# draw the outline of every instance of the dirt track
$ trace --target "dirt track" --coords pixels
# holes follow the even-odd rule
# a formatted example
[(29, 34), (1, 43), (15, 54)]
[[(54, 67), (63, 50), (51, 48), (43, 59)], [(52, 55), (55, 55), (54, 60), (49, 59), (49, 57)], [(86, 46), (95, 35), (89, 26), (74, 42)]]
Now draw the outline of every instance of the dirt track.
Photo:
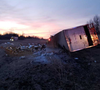
[[(0, 49), (0, 90), (99, 90), (100, 88), (100, 72), (99, 74), (100, 68), (100, 45), (97, 46), (92, 48), (91, 48), (79, 51), (80, 52), (71, 53), (71, 56), (68, 56), (67, 53), (66, 53), (62, 51), (58, 53), (55, 53), (51, 55), (44, 56), (46, 59), (50, 61), (50, 63), (40, 63), (34, 62), (35, 59), (41, 55), (29, 55), (24, 58), (26, 59), (20, 59), (20, 57), (15, 57), (7, 56), (5, 55), (5, 51), (2, 49)], [(74, 58), (79, 58), (75, 60)]]

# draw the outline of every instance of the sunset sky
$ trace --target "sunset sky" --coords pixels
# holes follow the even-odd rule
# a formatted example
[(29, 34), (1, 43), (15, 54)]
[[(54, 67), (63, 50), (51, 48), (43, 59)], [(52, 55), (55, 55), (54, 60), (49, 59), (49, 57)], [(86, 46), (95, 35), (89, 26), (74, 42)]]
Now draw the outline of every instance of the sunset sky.
[(12, 32), (10, 31), (17, 33), (26, 35), (30, 35), (33, 36), (33, 35), (45, 38), (48, 38), (49, 36), (54, 34), (64, 29), (75, 27), (80, 25), (85, 24), (96, 15), (100, 15), (100, 0), (0, 0), (0, 33), (3, 34), (6, 32)]

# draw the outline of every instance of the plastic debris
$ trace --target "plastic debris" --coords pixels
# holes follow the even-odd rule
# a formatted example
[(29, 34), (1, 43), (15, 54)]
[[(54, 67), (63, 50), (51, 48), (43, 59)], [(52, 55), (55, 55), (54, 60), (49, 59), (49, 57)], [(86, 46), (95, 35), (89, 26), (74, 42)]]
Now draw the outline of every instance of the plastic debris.
[(78, 60), (77, 56), (76, 58), (73, 58), (77, 60)]
[(28, 49), (29, 48), (31, 48), (35, 46), (33, 45), (29, 45)]
[(8, 54), (5, 55), (8, 56)]
[(22, 51), (24, 49), (26, 49), (26, 46), (21, 46)]
[(10, 44), (10, 42), (7, 42), (7, 44)]
[(20, 59), (25, 59), (25, 56), (21, 56)]
[(46, 56), (46, 53), (44, 53), (40, 56)]
[(94, 62), (96, 63), (98, 61), (95, 60)]

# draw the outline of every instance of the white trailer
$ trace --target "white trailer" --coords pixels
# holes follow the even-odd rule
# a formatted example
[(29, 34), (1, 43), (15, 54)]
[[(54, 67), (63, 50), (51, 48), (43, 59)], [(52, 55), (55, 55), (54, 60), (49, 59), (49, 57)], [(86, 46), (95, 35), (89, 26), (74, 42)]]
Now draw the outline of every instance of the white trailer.
[(64, 48), (65, 49), (70, 51), (71, 52), (77, 51), (80, 50), (91, 47), (98, 45), (99, 41), (96, 31), (93, 24), (87, 25), (89, 24), (85, 25), (84, 25), (76, 27), (75, 28), (62, 30), (62, 31), (56, 34), (50, 38), (52, 40), (50, 42), (54, 45), (52, 46), (57, 46), (58, 45)]

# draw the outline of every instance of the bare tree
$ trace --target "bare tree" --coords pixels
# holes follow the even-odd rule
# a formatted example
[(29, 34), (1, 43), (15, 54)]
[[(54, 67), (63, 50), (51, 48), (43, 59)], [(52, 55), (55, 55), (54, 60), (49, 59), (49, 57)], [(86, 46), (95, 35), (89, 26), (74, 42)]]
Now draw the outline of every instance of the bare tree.
[(100, 33), (100, 17), (96, 15), (93, 19), (94, 24), (95, 26), (95, 30), (96, 28), (97, 33)]
[(93, 23), (95, 27), (97, 33), (99, 34), (100, 32), (100, 18), (97, 14), (95, 17), (94, 15), (94, 18), (89, 21), (88, 24), (91, 23)]

